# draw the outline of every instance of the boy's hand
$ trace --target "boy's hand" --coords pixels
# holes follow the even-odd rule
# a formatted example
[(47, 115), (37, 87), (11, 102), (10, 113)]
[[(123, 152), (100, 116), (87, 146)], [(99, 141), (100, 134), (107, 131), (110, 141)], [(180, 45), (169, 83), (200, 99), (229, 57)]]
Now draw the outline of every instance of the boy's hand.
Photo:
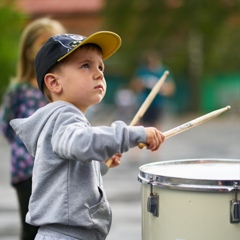
[(157, 129), (153, 127), (147, 127), (145, 128), (146, 134), (146, 139), (147, 149), (152, 150), (150, 151), (155, 151), (159, 149), (160, 145), (164, 142), (165, 138), (164, 134)]
[(118, 153), (115, 154), (109, 159), (104, 162), (107, 163), (111, 158), (111, 162), (112, 161), (110, 166), (106, 165), (110, 168), (112, 168), (117, 166), (120, 165), (120, 159), (122, 156), (122, 154)]

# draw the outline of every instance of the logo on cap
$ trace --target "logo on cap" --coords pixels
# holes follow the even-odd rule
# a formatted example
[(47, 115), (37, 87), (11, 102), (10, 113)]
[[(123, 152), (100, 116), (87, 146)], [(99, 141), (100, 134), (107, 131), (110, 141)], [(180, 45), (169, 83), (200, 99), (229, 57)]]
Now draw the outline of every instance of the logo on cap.
[(80, 41), (73, 41), (69, 43), (69, 45), (72, 49), (73, 48), (77, 46), (82, 42)]
[[(85, 37), (80, 35), (70, 34), (62, 34), (64, 35), (59, 35), (53, 36), (53, 40), (59, 42), (63, 47), (68, 49), (68, 51), (76, 47), (85, 39), (87, 38)], [(70, 41), (68, 40), (72, 39), (72, 41)]]

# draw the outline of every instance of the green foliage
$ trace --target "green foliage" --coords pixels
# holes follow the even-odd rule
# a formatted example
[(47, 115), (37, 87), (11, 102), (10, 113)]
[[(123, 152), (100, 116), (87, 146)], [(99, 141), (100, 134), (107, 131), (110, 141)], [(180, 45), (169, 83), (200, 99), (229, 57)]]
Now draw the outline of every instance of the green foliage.
[[(217, 72), (239, 71), (239, 48), (237, 45), (240, 40), (240, 5), (238, 0), (215, 0), (211, 1), (205, 0), (193, 0), (189, 1), (175, 0), (163, 0), (159, 1), (153, 0), (117, 0), (115, 1), (107, 0), (105, 13), (106, 19), (105, 23), (108, 28), (119, 33), (123, 40), (121, 51), (117, 54), (119, 59), (121, 72), (130, 77), (139, 55), (143, 50), (151, 48), (161, 53), (166, 64), (170, 66), (174, 73), (179, 75), (188, 74), (192, 70), (188, 68), (192, 57), (196, 60), (196, 64), (201, 65), (202, 69), (202, 74)], [(190, 45), (192, 35), (194, 37), (198, 36), (199, 45)], [(190, 52), (194, 53), (198, 51), (198, 55), (189, 56), (189, 48), (200, 48)]]
[(204, 76), (208, 75), (240, 73), (240, 54), (239, 50), (240, 34), (240, 4), (239, 0), (191, 0), (186, 1), (182, 0), (121, 0), (106, 0), (105, 15), (105, 24), (109, 30), (115, 31), (122, 37), (123, 43), (121, 49), (113, 58), (116, 63), (117, 68), (113, 70), (116, 75), (120, 75), (127, 79), (131, 79), (140, 54), (145, 50), (152, 49), (161, 55), (163, 62), (172, 70), (177, 86), (177, 94), (179, 94), (178, 105), (180, 98), (185, 99), (186, 94), (188, 96), (189, 109), (194, 111), (199, 109), (201, 96), (201, 85), (205, 80)]
[(16, 70), (16, 65), (18, 54), (19, 41), (21, 32), (23, 28), (23, 15), (15, 10), (9, 5), (0, 6), (0, 27), (1, 31), (0, 44), (0, 67), (1, 65), (0, 77), (1, 81), (0, 86), (0, 95), (1, 99), (4, 92), (8, 84), (11, 77), (15, 76)]

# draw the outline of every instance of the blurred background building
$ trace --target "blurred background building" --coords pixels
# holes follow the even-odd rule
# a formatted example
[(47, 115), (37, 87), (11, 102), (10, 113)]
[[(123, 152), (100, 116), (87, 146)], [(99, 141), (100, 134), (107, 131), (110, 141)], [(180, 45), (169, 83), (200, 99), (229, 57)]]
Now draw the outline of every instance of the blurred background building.
[(28, 21), (35, 19), (40, 17), (49, 16), (59, 21), (67, 28), (69, 32), (78, 33), (87, 36), (94, 32), (99, 30), (102, 26), (102, 17), (101, 13), (103, 9), (105, 1), (103, 0), (70, 0), (66, 1), (62, 0), (54, 0), (50, 1), (46, 0), (16, 0), (15, 4), (18, 9), (28, 15)]

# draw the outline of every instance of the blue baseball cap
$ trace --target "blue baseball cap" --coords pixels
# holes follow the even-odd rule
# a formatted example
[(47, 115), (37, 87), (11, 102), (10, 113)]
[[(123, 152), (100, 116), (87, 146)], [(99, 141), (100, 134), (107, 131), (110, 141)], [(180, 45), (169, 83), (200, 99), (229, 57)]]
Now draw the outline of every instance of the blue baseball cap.
[(44, 78), (47, 73), (51, 67), (65, 58), (81, 46), (85, 44), (95, 44), (99, 46), (102, 50), (103, 60), (105, 60), (115, 53), (121, 45), (121, 40), (120, 36), (113, 32), (107, 31), (99, 31), (87, 37), (81, 35), (73, 34), (61, 34), (53, 36), (47, 40), (47, 41), (38, 52), (35, 59), (35, 71), (39, 89), (43, 92), (43, 88)]

